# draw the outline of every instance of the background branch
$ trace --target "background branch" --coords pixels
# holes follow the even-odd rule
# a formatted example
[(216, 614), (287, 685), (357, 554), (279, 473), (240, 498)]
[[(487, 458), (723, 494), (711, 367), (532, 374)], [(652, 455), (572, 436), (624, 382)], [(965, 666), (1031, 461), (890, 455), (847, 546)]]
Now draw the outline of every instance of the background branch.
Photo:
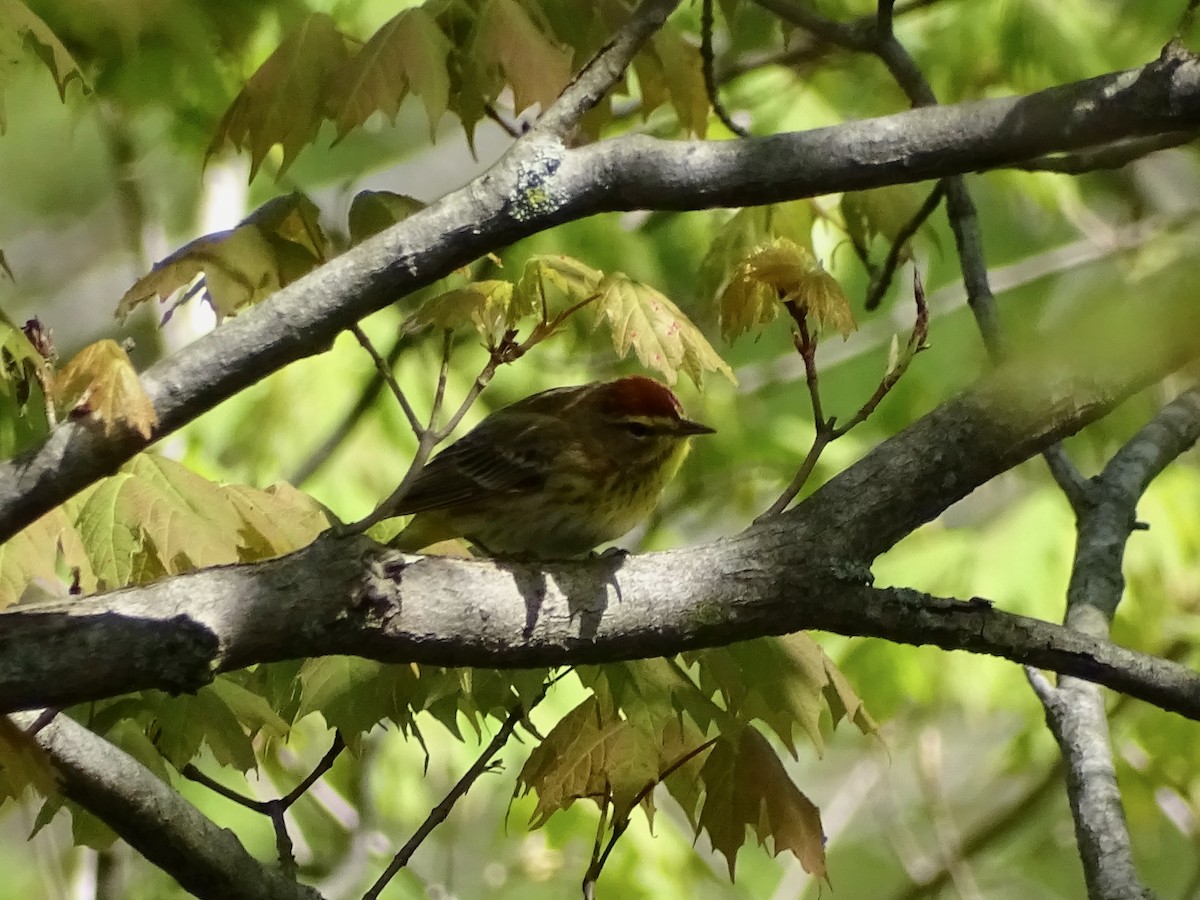
[[(318, 900), (319, 896), (312, 888), (300, 885), (252, 858), (231, 831), (219, 827), (132, 757), (61, 713), (36, 733), (35, 740), (45, 752), (59, 776), (63, 794), (96, 815), (150, 861), (164, 870), (196, 897), (218, 900), (262, 900)], [(37, 716), (33, 713), (18, 713), (12, 717), (20, 727), (28, 727)]]

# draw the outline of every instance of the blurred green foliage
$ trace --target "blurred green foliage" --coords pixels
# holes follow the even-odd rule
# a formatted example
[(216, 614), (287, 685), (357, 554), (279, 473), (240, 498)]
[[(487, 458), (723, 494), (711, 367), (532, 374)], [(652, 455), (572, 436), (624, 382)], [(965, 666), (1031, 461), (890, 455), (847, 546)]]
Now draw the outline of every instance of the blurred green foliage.
[[(377, 114), (338, 143), (328, 121), (285, 173), (277, 147), (248, 188), (248, 156), (225, 152), (202, 164), (223, 113), (257, 68), (312, 11), (327, 12), (351, 42), (364, 40), (410, 2), (26, 0), (78, 63), (90, 92), (70, 83), (64, 100), (34, 53), (19, 59), (4, 81), (9, 130), (0, 139), (0, 245), (16, 279), (0, 274), (0, 304), (15, 323), (35, 315), (54, 331), (62, 355), (98, 337), (133, 338), (143, 367), (207, 326), (195, 299), (159, 331), (163, 308), (143, 307), (120, 326), (110, 317), (123, 293), (157, 261), (197, 236), (233, 226), (260, 202), (298, 187), (318, 203), (327, 235), (347, 234), (349, 199), (362, 188), (393, 190), (427, 202), (467, 180), (501, 152), (509, 138), (484, 119), (469, 153), (460, 121), (443, 118), (431, 150), (426, 105), (410, 96), (392, 123)], [(881, 726), (876, 737), (821, 720), (826, 749), (776, 747), (792, 779), (824, 812), (830, 881), (837, 897), (963, 897), (1079, 897), (1081, 877), (1052, 742), (1020, 668), (999, 660), (866, 640), (816, 636)], [(329, 747), (328, 721), (369, 731), (290, 812), (300, 873), (334, 896), (358, 896), (479, 753), (510, 698), (511, 677), (312, 661), (262, 666), (190, 698), (122, 697), (71, 712), (159, 772), (262, 859), (275, 859), (274, 835), (265, 819), (176, 774), (189, 759), (222, 783), (255, 797), (280, 796), (305, 776)], [(679, 389), (686, 408), (719, 432), (698, 445), (655, 519), (625, 545), (652, 550), (736, 533), (769, 504), (791, 477), (814, 435), (802, 371), (784, 317), (728, 346), (718, 340), (715, 285), (703, 265), (731, 212), (601, 215), (532, 237), (479, 264), (477, 277), (515, 279), (533, 254), (563, 254), (661, 289), (708, 335), (739, 378)], [(1200, 158), (1187, 147), (1081, 177), (1009, 171), (970, 178), (1004, 324), (1017, 346), (1061, 318), (1157, 292), (1195, 290)], [(898, 32), (944, 103), (1022, 92), (1146, 63), (1173, 34), (1183, 4), (1166, 0), (1042, 3), (941, 0), (898, 19)], [(877, 563), (876, 580), (950, 596), (987, 596), (1009, 612), (1060, 619), (1073, 546), (1072, 515), (1037, 460), (986, 485)], [(537, 797), (511, 798), (514, 780), (535, 741), (528, 735), (504, 748), (500, 773), (485, 775), (384, 893), (385, 898), (574, 896), (591, 852), (597, 810), (579, 803), (528, 832)], [(162, 450), (208, 480), (264, 487), (291, 477), (360, 397), (374, 367), (346, 334), (327, 352), (277, 373), (206, 414), (167, 442)], [(878, 62), (816, 46), (748, 0), (720, 3), (718, 43), (724, 62), (778, 57), (722, 85), (722, 98), (760, 134), (817, 127), (904, 108), (904, 99)], [(1191, 722), (1124, 700), (1114, 710), (1114, 742), (1134, 843), (1148, 883), (1163, 897), (1192, 896), (1200, 877), (1200, 748)], [(1200, 468), (1191, 453), (1154, 483), (1138, 509), (1151, 531), (1132, 536), (1125, 566), (1128, 588), (1113, 630), (1118, 643), (1196, 664), (1200, 599)], [(684, 809), (661, 790), (653, 830), (637, 811), (600, 879), (604, 895), (636, 898), (817, 897), (823, 888), (791, 858), (744, 846), (733, 885), (721, 857), (693, 833)], [(987, 370), (978, 335), (963, 301), (952, 233), (939, 212), (912, 242), (933, 311), (929, 347), (866, 423), (829, 447), (807, 492)], [(116, 872), (122, 898), (183, 896), (177, 885), (118, 844), (96, 852), (71, 843), (107, 844), (112, 835), (88, 816), (59, 814), (25, 846), (40, 806), (29, 794), (0, 813), (0, 898), (78, 895), (103, 872)], [(827, 334), (819, 354), (826, 412), (848, 418), (884, 375), (893, 333), (905, 338), (913, 315), (907, 268), (875, 313), (860, 308), (869, 278), (850, 246), (837, 197), (817, 198), (811, 236), (818, 258), (848, 294), (861, 329), (847, 340)], [(402, 413), (384, 391), (327, 461), (300, 486), (346, 521), (365, 514), (398, 483), (416, 446)], [(586, 312), (497, 377), (462, 423), (463, 431), (492, 410), (538, 389), (638, 370), (596, 335)], [(1090, 475), (1185, 381), (1181, 377), (1142, 393), (1066, 445)], [(436, 336), (422, 337), (401, 355), (395, 375), (422, 415), (431, 404), (442, 349)], [(604, 131), (685, 135), (694, 107), (666, 101), (645, 119), (619, 99)], [(589, 694), (569, 677), (531, 715), (542, 736)], [(485, 357), (466, 339), (456, 345), (446, 391), (452, 408), (466, 393)], [(28, 444), (37, 429), (13, 422), (19, 392), (0, 392), (0, 446)], [(542, 4), (551, 28), (580, 55), (595, 34), (553, 5)], [(407, 311), (386, 309), (361, 324), (378, 348), (390, 348)], [(974, 846), (952, 877), (925, 892), (913, 887), (943, 867), (947, 840)], [(837, 19), (872, 13), (866, 0), (824, 0), (811, 6)], [(688, 6), (671, 22), (694, 43), (700, 5)], [(336, 703), (313, 686), (340, 666)], [(541, 672), (514, 676), (522, 697), (536, 694)], [(386, 711), (393, 724), (367, 728)]]

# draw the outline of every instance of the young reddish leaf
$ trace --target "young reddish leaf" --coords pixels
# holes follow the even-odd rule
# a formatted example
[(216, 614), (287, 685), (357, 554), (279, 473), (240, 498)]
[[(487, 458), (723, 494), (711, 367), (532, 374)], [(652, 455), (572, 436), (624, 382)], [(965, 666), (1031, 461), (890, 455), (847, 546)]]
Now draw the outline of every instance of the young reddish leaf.
[(484, 280), (442, 294), (427, 301), (409, 317), (405, 324), (406, 330), (418, 330), (428, 327), (453, 330), (473, 325), (481, 336), (484, 346), (490, 348), (496, 346), (503, 334), (513, 326), (517, 317), (513, 302), (513, 284), (500, 280)]
[(348, 221), (351, 243), (355, 245), (422, 210), (426, 206), (422, 202), (408, 196), (386, 191), (365, 190), (358, 193), (352, 201), (348, 216)]
[(698, 50), (684, 39), (678, 30), (668, 26), (655, 33), (651, 43), (651, 50), (660, 63), (663, 81), (669, 97), (684, 130), (701, 138), (706, 134), (710, 105), (703, 75), (701, 58)]
[(56, 406), (65, 414), (90, 417), (100, 422), (106, 435), (111, 436), (124, 429), (138, 433), (145, 439), (149, 439), (158, 420), (153, 406), (143, 389), (137, 374), (125, 351), (114, 341), (105, 339), (84, 347), (55, 377), (53, 389)]
[(811, 243), (812, 227), (818, 216), (818, 210), (811, 200), (799, 200), (785, 203), (740, 209), (719, 228), (701, 265), (699, 272), (701, 294), (706, 297), (719, 298), (720, 290), (731, 274), (755, 248), (776, 238), (787, 238), (805, 247)]
[(855, 326), (849, 302), (837, 281), (825, 271), (807, 248), (787, 238), (776, 238), (752, 251), (737, 268), (721, 294), (720, 315), (723, 334), (731, 340), (753, 327), (770, 321), (777, 315), (779, 302), (796, 303), (819, 328), (833, 326), (846, 338)]
[(530, 314), (539, 314), (548, 321), (554, 318), (548, 312), (553, 295), (548, 293), (547, 287), (561, 294), (568, 307), (584, 303), (595, 296), (603, 276), (602, 272), (591, 268), (571, 257), (563, 255), (536, 255), (529, 258), (517, 283), (513, 298), (514, 318)]
[(61, 98), (65, 99), (66, 89), (72, 80), (77, 80), (85, 91), (90, 89), (76, 61), (47, 25), (20, 0), (0, 0), (0, 134), (4, 133), (7, 125), (3, 100), (3, 94), (9, 71), (24, 55), (26, 46), (30, 46), (52, 75)]
[(681, 370), (699, 387), (704, 372), (718, 372), (736, 384), (732, 369), (719, 356), (696, 326), (665, 295), (649, 286), (632, 280), (619, 272), (604, 276), (596, 289), (599, 295), (595, 305), (598, 323), (605, 320), (609, 326), (617, 354), (624, 358), (632, 348), (643, 365), (661, 372), (669, 383), (674, 384)]
[(726, 857), (731, 880), (734, 876), (737, 853), (745, 841), (746, 828), (750, 826), (762, 846), (770, 837), (775, 855), (787, 849), (797, 857), (806, 871), (820, 878), (825, 878), (824, 835), (818, 809), (794, 784), (765, 738), (753, 727), (745, 727), (736, 739), (724, 737), (714, 745), (700, 772), (705, 789), (704, 802), (697, 821), (699, 828), (707, 831), (714, 847)]
[(536, 24), (522, 6), (514, 0), (488, 0), (478, 23), (474, 43), (474, 53), (484, 65), (500, 71), (512, 88), (515, 110), (519, 112), (538, 102), (545, 111), (565, 86), (571, 77), (571, 54), (560, 46)]
[(283, 155), (278, 174), (285, 172), (303, 147), (315, 139), (325, 112), (324, 94), (329, 78), (345, 64), (348, 54), (346, 38), (337, 29), (332, 18), (324, 13), (312, 13), (297, 30), (290, 34), (249, 79), (221, 119), (206, 153), (206, 159), (214, 155), (228, 139), (238, 150), (249, 149), (251, 154), (250, 179), (254, 178), (265, 156), (275, 144), (282, 144)]
[(339, 140), (354, 128), (360, 126), (376, 111), (381, 111), (394, 122), (401, 103), (410, 91), (420, 97), (425, 106), (432, 141), (438, 123), (448, 108), (450, 87), (447, 58), (454, 46), (427, 11), (419, 7), (403, 11), (383, 25), (356, 54), (348, 58), (334, 74), (329, 87), (328, 108), (337, 126)]

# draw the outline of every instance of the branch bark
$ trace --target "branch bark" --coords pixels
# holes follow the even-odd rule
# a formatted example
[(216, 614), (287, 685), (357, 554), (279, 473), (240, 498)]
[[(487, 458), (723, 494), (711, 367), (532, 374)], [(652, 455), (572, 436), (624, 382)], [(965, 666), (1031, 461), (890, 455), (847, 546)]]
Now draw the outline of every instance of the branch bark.
[[(1136, 525), (1136, 505), (1148, 485), (1170, 462), (1200, 439), (1200, 388), (1193, 387), (1167, 406), (1115, 455), (1099, 476), (1088, 483), (1077, 505), (1078, 539), (1067, 599), (1066, 626), (1102, 640), (1108, 637), (1111, 620), (1124, 592), (1122, 565), (1126, 544)], [(1093, 683), (1073, 677), (1061, 677), (1055, 687), (1037, 671), (1030, 671), (1030, 682), (1045, 709), (1047, 723), (1063, 754), (1068, 796), (1089, 896), (1095, 900), (1123, 900), (1152, 897), (1138, 877), (1114, 766), (1104, 698)]]
[(869, 562), (907, 534), (991, 478), (1110, 411), (1124, 397), (1200, 353), (1200, 310), (1190, 299), (1159, 296), (1132, 309), (1104, 311), (1094, 321), (1048, 337), (1044, 347), (1026, 352), (884, 443), (789, 512), (725, 541), (670, 553), (531, 566), (507, 561), (407, 557), (365, 539), (325, 539), (290, 556), (256, 565), (219, 567), (83, 600), (13, 608), (0, 615), (0, 709), (62, 705), (149, 687), (192, 691), (220, 672), (260, 662), (341, 652), (393, 662), (510, 667), (592, 662), (674, 654), (680, 650), (811, 628), (990, 653), (1102, 683), (1192, 718), (1200, 718), (1200, 676), (1185, 667), (1127, 651), (1070, 629), (1003, 613), (986, 603), (935, 598), (900, 589), (869, 588)]
[[(302, 886), (252, 858), (233, 833), (214, 824), (172, 788), (129, 755), (61, 713), (37, 732), (34, 738), (47, 755), (59, 777), (63, 794), (95, 814), (145, 857), (177, 880), (186, 890), (198, 897), (226, 900), (319, 900), (320, 895), (310, 887)], [(33, 713), (20, 713), (12, 716), (19, 726), (27, 729), (38, 717)]]
[[(419, 213), (339, 257), (144, 373), (143, 382), (159, 416), (158, 439), (278, 368), (328, 348), (337, 334), (364, 316), (492, 250), (552, 226), (601, 212), (636, 209), (682, 210), (749, 205), (961, 174), (1125, 139), (1188, 129), (1200, 118), (1200, 61), (1185, 55), (1167, 55), (1145, 66), (1020, 97), (920, 109), (829, 128), (733, 142), (664, 141), (642, 136), (624, 137), (581, 148), (569, 148), (555, 132), (536, 129), (519, 141), (491, 171)], [(0, 542), (143, 449), (146, 443), (135, 435), (106, 439), (78, 421), (60, 424), (43, 445), (0, 465)]]

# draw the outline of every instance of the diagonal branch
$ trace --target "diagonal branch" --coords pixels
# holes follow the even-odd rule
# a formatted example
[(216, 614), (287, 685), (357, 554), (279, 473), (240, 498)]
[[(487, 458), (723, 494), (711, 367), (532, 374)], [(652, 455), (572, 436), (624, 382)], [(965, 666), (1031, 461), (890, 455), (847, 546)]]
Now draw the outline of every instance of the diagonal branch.
[[(230, 830), (220, 828), (133, 758), (62, 713), (36, 732), (35, 739), (46, 753), (61, 780), (62, 793), (96, 815), (150, 861), (176, 879), (184, 889), (198, 897), (225, 900), (320, 900), (314, 889), (298, 884), (252, 858)], [(24, 728), (36, 719), (33, 713), (20, 713), (12, 717)]]
[[(811, 131), (730, 142), (668, 141), (629, 136), (569, 150), (542, 134), (538, 140), (518, 142), (488, 174), (338, 257), (148, 370), (142, 380), (159, 417), (158, 440), (274, 370), (327, 348), (337, 334), (357, 320), (494, 249), (557, 224), (606, 211), (637, 209), (693, 209), (750, 205), (965, 173), (1124, 139), (1186, 129), (1200, 119), (1200, 62), (1183, 56), (1162, 58), (1142, 67), (1025, 96), (922, 109)], [(0, 466), (0, 541), (12, 534), (144, 448), (145, 442), (133, 434), (107, 439), (81, 422), (60, 423), (42, 445)]]
[(324, 540), (289, 556), (259, 564), (213, 568), (83, 600), (14, 608), (0, 614), (0, 710), (68, 704), (149, 687), (193, 691), (218, 673), (265, 661), (344, 653), (391, 662), (518, 667), (642, 658), (809, 628), (984, 652), (1096, 681), (1187, 716), (1200, 718), (1200, 676), (1184, 667), (1121, 649), (1077, 631), (1004, 613), (981, 602), (961, 602), (904, 591), (867, 588), (871, 560), (985, 482), (1110, 411), (1120, 400), (1200, 353), (1200, 309), (1187, 297), (1160, 296), (1098, 316), (1091, 324), (1072, 323), (876, 448), (792, 510), (729, 540), (669, 553), (529, 565), (515, 562), (406, 556), (362, 538)]

